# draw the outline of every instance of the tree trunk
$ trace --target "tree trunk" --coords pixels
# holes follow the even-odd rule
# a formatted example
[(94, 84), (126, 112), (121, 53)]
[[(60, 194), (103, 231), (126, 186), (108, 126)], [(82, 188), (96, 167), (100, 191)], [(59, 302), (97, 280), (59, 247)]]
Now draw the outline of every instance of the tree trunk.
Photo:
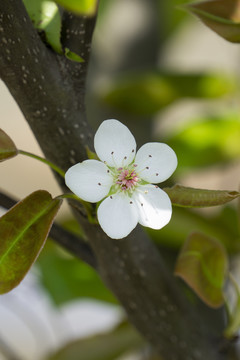
[[(90, 46), (95, 20), (64, 13), (63, 18), (62, 40), (65, 45), (78, 52), (85, 59), (85, 63), (74, 63), (55, 53), (43, 43), (26, 12), (22, 1), (18, 0), (0, 1), (0, 75), (18, 104), (42, 149), (46, 157), (64, 170), (76, 163), (86, 159), (86, 146), (92, 149), (93, 143), (93, 134), (87, 121), (84, 102), (86, 77)], [(227, 359), (227, 353), (220, 353), (220, 342), (223, 326), (222, 311), (210, 310), (200, 313), (197, 307), (189, 302), (178, 282), (169, 271), (156, 247), (139, 226), (124, 240), (111, 240), (97, 225), (89, 224), (80, 210), (77, 216), (84, 230), (97, 261), (97, 268), (103, 280), (119, 300), (125, 309), (130, 320), (153, 347), (166, 360), (214, 360)], [(65, 192), (66, 188), (61, 178), (57, 176), (57, 180)]]

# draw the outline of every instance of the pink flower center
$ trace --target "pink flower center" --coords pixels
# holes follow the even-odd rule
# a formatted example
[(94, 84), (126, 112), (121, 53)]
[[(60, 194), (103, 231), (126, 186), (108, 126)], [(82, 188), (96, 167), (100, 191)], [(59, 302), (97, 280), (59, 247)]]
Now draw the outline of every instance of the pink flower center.
[(121, 190), (128, 190), (133, 188), (137, 183), (139, 179), (134, 169), (126, 169), (120, 168), (118, 169), (119, 173), (116, 183), (117, 184), (121, 187)]

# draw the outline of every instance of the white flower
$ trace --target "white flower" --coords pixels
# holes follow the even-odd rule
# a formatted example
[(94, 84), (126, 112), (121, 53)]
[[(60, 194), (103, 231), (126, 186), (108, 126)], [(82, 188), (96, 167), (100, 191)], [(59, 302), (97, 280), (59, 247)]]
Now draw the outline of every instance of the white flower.
[(171, 202), (167, 194), (156, 185), (152, 185), (166, 180), (175, 171), (177, 164), (177, 158), (173, 150), (166, 144), (154, 142), (145, 144), (136, 152), (136, 143), (132, 134), (126, 126), (116, 120), (105, 120), (100, 126), (95, 134), (94, 143), (95, 150), (100, 160), (86, 160), (71, 167), (66, 173), (65, 177), (66, 185), (80, 198), (86, 201), (95, 203), (103, 200), (98, 207), (97, 213), (99, 224), (109, 237), (116, 239), (124, 238), (136, 227), (137, 223), (155, 229), (160, 229), (166, 225), (170, 220), (172, 212)]

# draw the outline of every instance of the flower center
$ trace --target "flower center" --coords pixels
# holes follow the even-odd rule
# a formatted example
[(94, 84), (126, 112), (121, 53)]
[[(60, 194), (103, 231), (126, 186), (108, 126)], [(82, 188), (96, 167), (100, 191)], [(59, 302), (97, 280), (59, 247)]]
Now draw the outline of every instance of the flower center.
[(137, 174), (134, 168), (126, 169), (121, 168), (117, 169), (118, 172), (116, 182), (120, 187), (120, 189), (124, 191), (127, 190), (133, 190), (133, 189), (136, 185), (139, 179)]

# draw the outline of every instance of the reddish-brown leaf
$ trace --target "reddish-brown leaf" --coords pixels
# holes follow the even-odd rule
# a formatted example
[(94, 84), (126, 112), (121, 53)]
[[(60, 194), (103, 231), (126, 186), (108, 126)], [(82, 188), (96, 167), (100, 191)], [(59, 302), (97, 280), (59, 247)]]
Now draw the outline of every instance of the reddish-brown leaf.
[(47, 191), (40, 190), (31, 194), (12, 208), (0, 218), (0, 294), (6, 293), (16, 287), (26, 274), (36, 259), (44, 244), (55, 216), (62, 202), (62, 199), (53, 199)]

